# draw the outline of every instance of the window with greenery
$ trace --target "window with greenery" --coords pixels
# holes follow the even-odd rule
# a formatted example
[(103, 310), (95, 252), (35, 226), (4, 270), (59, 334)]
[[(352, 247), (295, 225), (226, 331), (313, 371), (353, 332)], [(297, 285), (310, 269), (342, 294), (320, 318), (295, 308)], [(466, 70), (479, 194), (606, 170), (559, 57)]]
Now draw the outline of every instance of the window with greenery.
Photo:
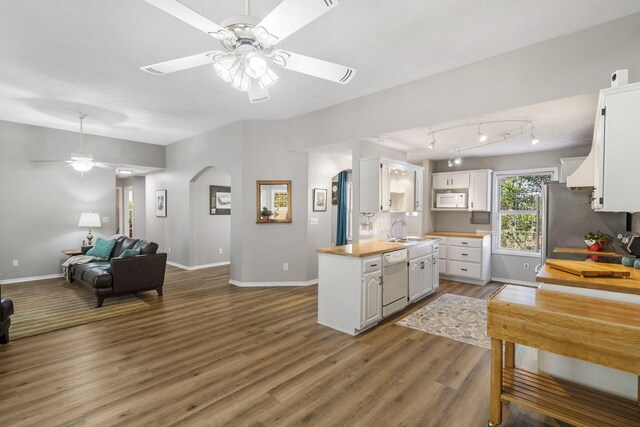
[(532, 172), (496, 174), (496, 192), (498, 196), (497, 205), (498, 209), (496, 221), (498, 231), (494, 250), (498, 252), (509, 252), (535, 255), (540, 253), (542, 242), (543, 189), (544, 184), (552, 180), (554, 170)]

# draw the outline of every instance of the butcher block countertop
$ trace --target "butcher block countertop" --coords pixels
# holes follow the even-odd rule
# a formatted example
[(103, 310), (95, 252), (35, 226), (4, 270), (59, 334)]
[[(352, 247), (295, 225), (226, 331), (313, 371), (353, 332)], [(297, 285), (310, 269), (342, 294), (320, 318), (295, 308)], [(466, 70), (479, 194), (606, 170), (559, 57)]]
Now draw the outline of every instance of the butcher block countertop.
[(629, 277), (622, 278), (612, 277), (583, 277), (555, 269), (548, 266), (544, 265), (536, 277), (537, 282), (584, 288), (607, 291), (640, 295), (640, 269), (636, 269), (632, 267), (618, 266), (630, 273)]
[(359, 243), (333, 247), (321, 248), (317, 249), (316, 252), (322, 254), (328, 254), (352, 257), (359, 257), (359, 258), (371, 256), (398, 250), (404, 249), (409, 245), (403, 243), (376, 241), (370, 241), (372, 242)]
[(483, 238), (486, 236), (491, 234), (491, 232), (478, 233), (470, 232), (429, 232), (424, 234), (427, 236), (433, 236), (450, 237), (473, 238)]

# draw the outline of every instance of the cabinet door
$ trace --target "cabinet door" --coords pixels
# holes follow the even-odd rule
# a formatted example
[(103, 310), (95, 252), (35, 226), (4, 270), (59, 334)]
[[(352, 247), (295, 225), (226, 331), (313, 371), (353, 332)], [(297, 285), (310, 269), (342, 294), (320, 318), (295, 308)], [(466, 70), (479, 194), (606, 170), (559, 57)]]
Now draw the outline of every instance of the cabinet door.
[(415, 182), (414, 193), (415, 191), (414, 198), (415, 202), (414, 210), (417, 212), (422, 211), (423, 205), (423, 171), (418, 169), (415, 173)]
[(423, 271), (422, 262), (423, 258), (419, 258), (414, 260), (409, 263), (409, 301), (412, 302), (420, 296), (421, 292), (421, 287), (423, 279)]
[(470, 183), (469, 173), (465, 172), (455, 173), (448, 174), (448, 184), (447, 188), (452, 188), (459, 189), (468, 188)]
[(437, 289), (439, 286), (440, 263), (439, 257), (436, 253), (432, 257), (432, 271), (431, 269), (432, 277), (432, 285), (433, 289)]
[(432, 177), (432, 185), (433, 189), (445, 189), (449, 188), (449, 184), (450, 180), (449, 174), (433, 174)]
[(433, 266), (433, 258), (430, 254), (430, 256), (426, 256), (421, 259), (422, 275), (420, 294), (424, 295), (432, 292), (433, 286), (433, 272), (432, 274)]
[(381, 274), (378, 270), (378, 272), (368, 274), (363, 277), (361, 324), (362, 328), (364, 328), (379, 322), (382, 318), (382, 297)]
[(390, 168), (388, 163), (382, 161), (381, 165), (380, 182), (380, 199), (381, 211), (389, 211), (391, 207), (390, 182)]
[(470, 175), (469, 202), (469, 211), (491, 211), (490, 204), (491, 197), (490, 193), (491, 172), (485, 171), (479, 171), (477, 172), (471, 172)]

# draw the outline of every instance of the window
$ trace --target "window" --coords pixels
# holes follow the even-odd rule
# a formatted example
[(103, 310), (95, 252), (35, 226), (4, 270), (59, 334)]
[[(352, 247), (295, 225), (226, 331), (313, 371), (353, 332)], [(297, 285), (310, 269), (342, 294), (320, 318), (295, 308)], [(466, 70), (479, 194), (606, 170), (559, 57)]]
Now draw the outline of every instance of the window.
[(543, 188), (544, 184), (554, 179), (557, 172), (556, 168), (519, 171), (497, 172), (495, 176), (496, 212), (494, 223), (496, 227), (496, 234), (494, 238), (494, 252), (507, 254), (535, 256), (540, 254), (542, 243), (542, 223), (544, 210), (543, 205)]

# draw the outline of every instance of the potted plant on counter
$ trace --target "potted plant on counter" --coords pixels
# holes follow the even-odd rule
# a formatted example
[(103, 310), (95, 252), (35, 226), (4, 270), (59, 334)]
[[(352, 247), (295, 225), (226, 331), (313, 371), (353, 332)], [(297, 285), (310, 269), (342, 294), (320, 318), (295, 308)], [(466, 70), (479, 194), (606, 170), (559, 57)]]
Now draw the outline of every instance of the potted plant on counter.
[(598, 252), (603, 250), (607, 244), (613, 242), (613, 237), (605, 233), (599, 231), (595, 232), (590, 232), (584, 235), (585, 242), (587, 246), (589, 251)]
[(265, 222), (263, 223), (269, 222), (269, 218), (273, 215), (273, 212), (266, 207), (263, 207), (261, 211), (260, 212), (260, 216), (261, 222)]

